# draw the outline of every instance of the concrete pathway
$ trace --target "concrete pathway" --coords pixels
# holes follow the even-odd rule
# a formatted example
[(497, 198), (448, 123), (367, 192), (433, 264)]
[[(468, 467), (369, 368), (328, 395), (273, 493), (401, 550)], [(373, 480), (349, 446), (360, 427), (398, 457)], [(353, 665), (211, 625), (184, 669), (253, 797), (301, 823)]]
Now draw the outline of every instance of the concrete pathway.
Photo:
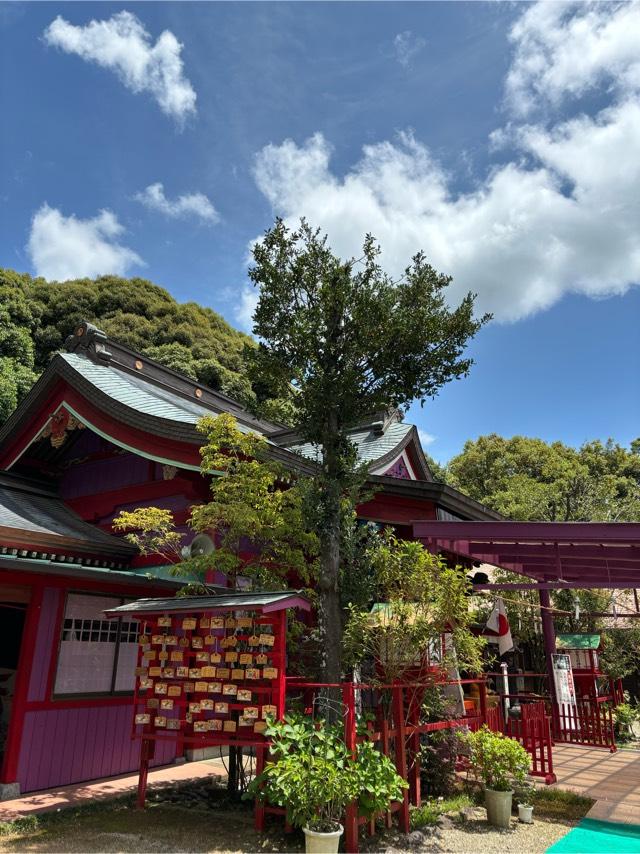
[[(27, 816), (74, 806), (79, 806), (96, 800), (112, 798), (135, 792), (138, 784), (138, 773), (133, 773), (36, 792), (17, 799), (0, 802), (0, 821), (11, 821)], [(226, 777), (226, 771), (223, 763), (219, 758), (160, 767), (149, 771), (148, 780), (149, 789), (193, 781), (212, 775)]]
[(557, 776), (557, 787), (593, 798), (596, 802), (588, 814), (587, 818), (631, 824), (640, 824), (640, 751), (621, 749), (611, 755), (606, 749), (586, 747), (578, 745), (558, 745), (553, 748), (554, 770)]

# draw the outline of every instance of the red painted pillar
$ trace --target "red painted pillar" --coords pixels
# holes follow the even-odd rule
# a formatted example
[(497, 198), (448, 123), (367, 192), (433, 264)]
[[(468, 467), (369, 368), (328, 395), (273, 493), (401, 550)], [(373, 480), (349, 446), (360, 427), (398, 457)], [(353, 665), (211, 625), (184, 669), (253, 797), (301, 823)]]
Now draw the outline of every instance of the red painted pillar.
[[(342, 698), (344, 706), (344, 739), (346, 747), (354, 759), (357, 747), (356, 734), (355, 693), (353, 682), (342, 684)], [(352, 802), (347, 805), (345, 812), (345, 851), (349, 854), (356, 854), (358, 850), (358, 811), (356, 802)]]

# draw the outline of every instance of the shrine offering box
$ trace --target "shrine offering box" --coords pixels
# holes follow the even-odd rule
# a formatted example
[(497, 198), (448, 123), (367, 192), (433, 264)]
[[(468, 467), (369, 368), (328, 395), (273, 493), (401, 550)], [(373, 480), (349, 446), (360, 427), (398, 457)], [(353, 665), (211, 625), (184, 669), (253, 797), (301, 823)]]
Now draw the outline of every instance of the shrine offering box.
[(138, 655), (133, 715), (133, 734), (145, 740), (174, 739), (186, 745), (258, 745), (263, 743), (266, 716), (280, 718), (284, 713), (286, 666), (286, 613), (289, 608), (311, 609), (308, 600), (295, 590), (278, 593), (231, 592), (226, 595), (140, 600), (105, 612), (109, 618), (126, 616), (139, 622)]

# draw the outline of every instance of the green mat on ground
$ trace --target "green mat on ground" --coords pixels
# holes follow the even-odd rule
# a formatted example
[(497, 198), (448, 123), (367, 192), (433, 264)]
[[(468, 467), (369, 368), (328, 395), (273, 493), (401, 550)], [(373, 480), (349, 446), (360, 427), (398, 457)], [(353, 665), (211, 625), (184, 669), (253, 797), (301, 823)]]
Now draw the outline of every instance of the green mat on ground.
[(640, 854), (640, 825), (632, 825), (609, 822), (586, 818), (581, 821), (579, 825), (547, 849), (546, 854), (600, 854), (605, 851), (609, 854)]

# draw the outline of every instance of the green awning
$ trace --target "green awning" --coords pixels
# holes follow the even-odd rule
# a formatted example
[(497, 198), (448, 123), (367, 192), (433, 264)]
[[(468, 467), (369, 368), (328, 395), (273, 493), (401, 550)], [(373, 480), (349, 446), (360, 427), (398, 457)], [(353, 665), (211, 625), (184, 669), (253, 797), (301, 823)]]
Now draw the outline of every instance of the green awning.
[(599, 634), (588, 634), (578, 633), (576, 634), (558, 634), (556, 637), (556, 648), (561, 649), (588, 649), (595, 650), (599, 649), (601, 637)]

